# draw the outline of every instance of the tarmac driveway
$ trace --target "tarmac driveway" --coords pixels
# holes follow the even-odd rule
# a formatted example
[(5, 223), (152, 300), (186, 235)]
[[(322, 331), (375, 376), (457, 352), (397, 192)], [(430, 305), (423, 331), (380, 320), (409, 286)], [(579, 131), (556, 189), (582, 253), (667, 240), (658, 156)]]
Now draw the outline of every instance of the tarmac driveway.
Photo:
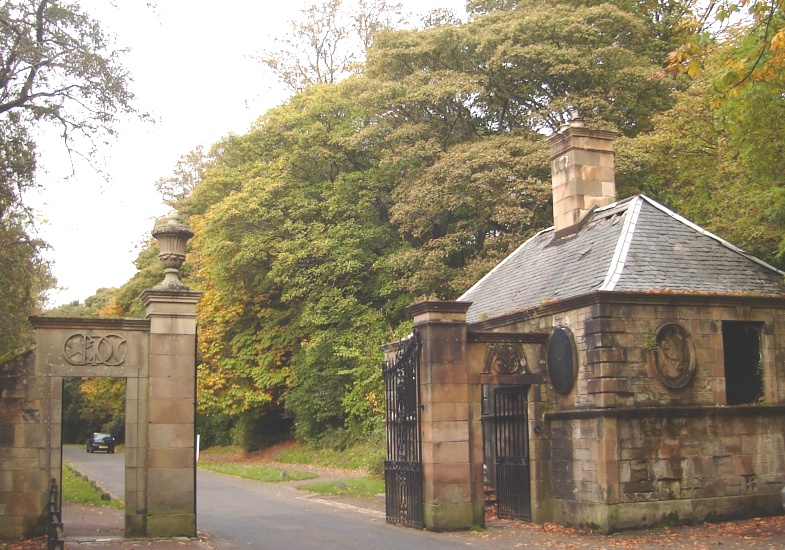
[[(536, 525), (518, 522), (492, 522), (482, 532), (434, 533), (395, 526), (387, 524), (379, 502), (369, 499), (341, 499), (312, 494), (296, 489), (297, 482), (261, 483), (200, 470), (197, 476), (197, 502), (198, 524), (201, 540), (142, 541), (124, 542), (112, 537), (111, 528), (106, 525), (113, 515), (122, 533), (122, 511), (81, 510), (77, 505), (64, 505), (65, 530), (72, 546), (95, 548), (122, 548), (239, 549), (266, 549), (295, 548), (299, 550), (366, 549), (388, 550), (476, 548), (546, 548), (579, 549), (633, 548), (637, 550), (671, 548), (712, 549), (718, 548), (755, 549), (785, 548), (785, 516), (745, 521), (630, 532), (606, 536), (572, 530), (553, 525)], [(89, 476), (108, 476), (122, 480), (122, 464), (118, 463), (111, 472), (112, 455), (100, 455), (99, 461), (80, 461)], [(103, 523), (104, 542), (95, 542), (101, 535), (73, 537), (69, 534), (95, 523)], [(70, 451), (65, 449), (64, 460), (69, 461)]]

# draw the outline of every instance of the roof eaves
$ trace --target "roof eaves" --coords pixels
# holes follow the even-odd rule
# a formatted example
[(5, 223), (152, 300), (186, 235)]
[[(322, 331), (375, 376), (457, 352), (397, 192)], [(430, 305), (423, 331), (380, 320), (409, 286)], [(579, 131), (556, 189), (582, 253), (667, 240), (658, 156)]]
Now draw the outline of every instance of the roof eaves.
[(706, 230), (680, 215), (672, 211), (663, 205), (645, 195), (639, 195), (642, 199), (646, 200), (649, 204), (678, 221), (686, 225), (696, 231), (710, 238), (715, 240), (723, 246), (734, 252), (743, 256), (748, 259), (757, 263), (762, 266), (779, 274), (785, 276), (785, 272), (778, 269), (739, 248), (718, 236)]
[(623, 227), (618, 240), (615, 251), (605, 278), (598, 290), (603, 291), (613, 291), (617, 283), (623, 272), (632, 239), (634, 235), (638, 219), (643, 203), (641, 196), (636, 196), (628, 207)]

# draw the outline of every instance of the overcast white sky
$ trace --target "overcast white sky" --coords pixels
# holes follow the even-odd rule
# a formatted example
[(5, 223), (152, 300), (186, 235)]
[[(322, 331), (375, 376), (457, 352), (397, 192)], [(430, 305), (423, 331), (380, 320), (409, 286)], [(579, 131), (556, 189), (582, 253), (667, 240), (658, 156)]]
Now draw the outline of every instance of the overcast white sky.
[[(61, 146), (55, 139), (40, 144), (39, 179), (43, 189), (26, 197), (42, 218), (39, 235), (53, 247), (48, 256), (54, 263), (53, 270), (61, 289), (50, 294), (50, 306), (90, 297), (98, 288), (120, 286), (136, 272), (132, 262), (153, 226), (154, 220), (168, 211), (153, 187), (158, 178), (170, 175), (178, 159), (201, 144), (208, 146), (231, 132), (244, 133), (255, 119), (287, 98), (288, 92), (250, 56), (262, 48), (274, 48), (273, 37), (287, 32), (291, 20), (300, 17), (300, 11), (318, 1), (256, 2), (245, 0), (159, 0), (154, 10), (144, 7), (144, 0), (118, 2), (122, 8), (109, 7), (107, 0), (81, 0), (83, 8), (101, 21), (106, 31), (114, 36), (116, 46), (131, 49), (123, 58), (123, 65), (132, 73), (138, 110), (152, 112), (159, 120), (154, 124), (126, 120), (119, 128), (120, 136), (101, 152), (108, 183), (84, 163), (76, 163), (76, 175), (65, 181), (70, 169)], [(437, 8), (452, 8), (464, 19), (465, 0), (399, 0), (410, 14), (423, 14)]]

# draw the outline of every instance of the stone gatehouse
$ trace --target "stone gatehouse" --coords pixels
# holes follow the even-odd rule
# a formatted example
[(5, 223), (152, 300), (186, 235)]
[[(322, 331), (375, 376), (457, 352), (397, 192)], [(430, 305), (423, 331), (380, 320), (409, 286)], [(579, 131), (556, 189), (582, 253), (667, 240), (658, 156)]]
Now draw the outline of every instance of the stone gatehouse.
[[(482, 502), (487, 484), (504, 493), (514, 484), (512, 501), (523, 519), (610, 531), (672, 521), (685, 522), (779, 514), (785, 477), (785, 289), (782, 273), (643, 195), (616, 201), (613, 168), (613, 133), (585, 128), (578, 119), (551, 138), (555, 224), (529, 240), (454, 302), (424, 302), (410, 306), (421, 345), (421, 402), (425, 527), (433, 529), (465, 528), (482, 522)], [(525, 468), (525, 477), (511, 482), (497, 471), (508, 459), (502, 439), (518, 424), (524, 438), (514, 462)], [(525, 412), (517, 416), (490, 410), (508, 398), (496, 389), (520, 387)]]

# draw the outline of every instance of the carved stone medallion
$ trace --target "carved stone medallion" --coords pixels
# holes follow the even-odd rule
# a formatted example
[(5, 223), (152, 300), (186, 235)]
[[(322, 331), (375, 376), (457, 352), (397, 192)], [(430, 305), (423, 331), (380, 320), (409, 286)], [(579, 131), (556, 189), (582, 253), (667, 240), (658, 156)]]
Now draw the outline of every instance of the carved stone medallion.
[(655, 373), (660, 381), (667, 387), (673, 389), (683, 388), (691, 382), (695, 373), (695, 354), (692, 339), (683, 327), (676, 323), (666, 323), (659, 328), (656, 337), (657, 346), (654, 359)]

